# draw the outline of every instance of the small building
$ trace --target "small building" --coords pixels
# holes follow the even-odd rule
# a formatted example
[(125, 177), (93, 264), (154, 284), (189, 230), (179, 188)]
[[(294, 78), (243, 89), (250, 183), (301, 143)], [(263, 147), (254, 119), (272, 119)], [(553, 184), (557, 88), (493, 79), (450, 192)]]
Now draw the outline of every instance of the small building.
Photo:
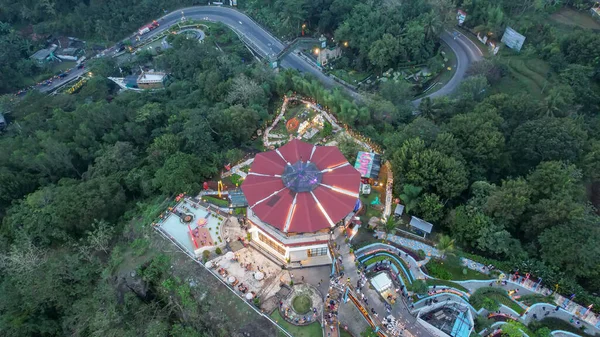
[(378, 274), (370, 280), (371, 283), (377, 292), (382, 293), (389, 290), (393, 287), (393, 285), (392, 281), (386, 273), (383, 272)]
[(330, 60), (333, 60), (338, 58), (342, 56), (342, 51), (340, 47), (337, 47), (333, 48), (324, 48), (320, 50), (317, 58), (317, 62), (320, 66), (324, 66), (327, 65)]
[(397, 204), (394, 211), (394, 216), (397, 217), (401, 217), (403, 214), (405, 206), (400, 204)]
[(53, 52), (57, 49), (57, 45), (53, 44), (50, 48), (47, 48), (39, 50), (37, 52), (30, 56), (30, 58), (37, 62), (39, 64), (43, 64), (54, 59), (54, 57)]
[(422, 233), (425, 239), (426, 235), (431, 233), (433, 226), (432, 224), (414, 216), (412, 216), (409, 225), (411, 227), (421, 234)]
[(137, 84), (138, 88), (143, 89), (156, 89), (164, 87), (164, 82), (166, 78), (166, 73), (162, 72), (156, 72), (150, 71), (148, 72), (142, 72), (137, 79)]

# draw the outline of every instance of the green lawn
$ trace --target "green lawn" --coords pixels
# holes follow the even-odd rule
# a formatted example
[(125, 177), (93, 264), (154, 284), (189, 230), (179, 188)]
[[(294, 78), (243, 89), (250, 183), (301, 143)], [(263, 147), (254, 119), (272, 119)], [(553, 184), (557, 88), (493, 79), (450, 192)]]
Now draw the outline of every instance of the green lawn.
[(435, 279), (427, 279), (425, 283), (429, 286), (437, 285), (435, 286), (442, 286), (451, 287), (458, 290), (462, 291), (468, 294), (469, 293), (468, 289), (461, 285), (457, 283), (451, 281)]
[[(323, 335), (321, 325), (317, 322), (304, 326), (297, 326), (287, 322), (281, 316), (278, 310), (276, 310), (269, 316), (289, 333), (295, 337), (320, 337)], [(285, 334), (280, 331), (278, 336), (285, 336)]]
[(537, 294), (534, 294), (530, 295), (525, 295), (518, 298), (518, 300), (526, 305), (530, 306), (537, 303), (547, 303), (552, 305), (556, 305), (554, 301), (553, 296), (544, 296)]
[(524, 309), (514, 301), (506, 295), (504, 295), (496, 293), (492, 293), (487, 295), (489, 298), (497, 300), (500, 303), (510, 308), (516, 312), (520, 315), (524, 314), (525, 309)]
[(370, 74), (366, 73), (353, 70), (347, 71), (349, 70), (341, 69), (335, 69), (331, 71), (332, 74), (346, 82), (352, 85), (356, 85), (360, 82), (367, 78)]
[(592, 335), (585, 333), (584, 330), (578, 328), (572, 325), (567, 322), (557, 318), (545, 318), (540, 321), (532, 321), (529, 325), (529, 329), (536, 331), (540, 328), (544, 327), (548, 327), (551, 331), (558, 330), (562, 330), (572, 332), (581, 336), (588, 337), (592, 337)]
[[(514, 94), (526, 93), (538, 99), (543, 97), (542, 89), (546, 94), (552, 85), (552, 73), (549, 65), (541, 59), (533, 58), (527, 58), (523, 56), (513, 55), (502, 55), (500, 59), (502, 63), (506, 65), (510, 73), (491, 89), (495, 92), (502, 92)], [(549, 73), (550, 75), (548, 81), (546, 78)]]
[(506, 291), (499, 288), (488, 287), (484, 287), (478, 289), (469, 299), (469, 301), (474, 308), (478, 310), (483, 306), (485, 298), (492, 299), (510, 308), (516, 312), (520, 315), (524, 313), (525, 309), (524, 309), (517, 303), (511, 299)]
[(312, 303), (310, 297), (305, 295), (299, 295), (301, 296), (297, 296), (292, 300), (292, 304), (294, 311), (295, 311), (299, 314), (305, 314), (309, 312), (312, 307)]
[(577, 26), (585, 29), (589, 29), (600, 30), (600, 22), (594, 19), (591, 14), (587, 11), (578, 11), (573, 9), (567, 8), (562, 8), (550, 16), (552, 20), (560, 24), (571, 26)]
[(226, 200), (211, 196), (203, 196), (202, 199), (209, 203), (222, 207), (229, 207), (229, 202)]
[[(426, 93), (429, 94), (435, 92), (445, 84), (449, 82), (454, 75), (456, 71), (457, 60), (455, 54), (452, 50), (446, 43), (442, 42), (441, 51), (445, 51), (445, 58), (449, 59), (445, 63), (445, 67), (437, 79), (437, 83), (438, 82), (442, 83)], [(450, 66), (450, 70), (446, 69)]]
[[(493, 278), (490, 276), (470, 269), (465, 266), (460, 265), (459, 259), (455, 258), (447, 258), (445, 261), (432, 259), (425, 266), (429, 272), (430, 276), (443, 279), (459, 281), (468, 280), (489, 280)], [(466, 271), (466, 274), (463, 272)]]

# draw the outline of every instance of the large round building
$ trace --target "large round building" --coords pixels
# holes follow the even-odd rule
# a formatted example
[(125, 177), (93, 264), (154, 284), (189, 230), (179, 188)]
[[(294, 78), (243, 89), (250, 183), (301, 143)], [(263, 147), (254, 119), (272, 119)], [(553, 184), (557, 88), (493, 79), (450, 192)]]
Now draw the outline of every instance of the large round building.
[(360, 174), (346, 159), (336, 146), (317, 146), (294, 139), (276, 150), (261, 153), (256, 156), (249, 172), (241, 187), (248, 202), (247, 219), (250, 223), (252, 242), (281, 261), (295, 263), (300, 262), (305, 266), (330, 263), (331, 259), (327, 244), (336, 226), (344, 223), (344, 219), (349, 219), (358, 202), (360, 183)]

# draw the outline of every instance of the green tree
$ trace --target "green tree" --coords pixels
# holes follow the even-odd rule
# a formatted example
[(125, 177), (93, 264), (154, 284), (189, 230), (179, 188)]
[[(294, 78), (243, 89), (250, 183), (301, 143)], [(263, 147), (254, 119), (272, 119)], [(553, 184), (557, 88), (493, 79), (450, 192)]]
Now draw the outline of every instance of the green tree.
[(441, 235), (438, 239), (438, 241), (435, 247), (439, 251), (442, 256), (442, 259), (444, 259), (446, 255), (453, 252), (455, 248), (454, 246), (455, 242), (455, 240), (450, 238), (450, 236), (446, 235)]
[(484, 207), (486, 214), (491, 216), (499, 222), (506, 224), (507, 227), (516, 230), (525, 220), (525, 214), (532, 201), (532, 189), (526, 181), (520, 177), (516, 179), (504, 181), (501, 186), (490, 194)]
[(423, 189), (423, 188), (409, 184), (404, 184), (402, 189), (403, 193), (400, 194), (400, 198), (404, 205), (407, 213), (411, 212), (412, 210), (416, 208), (419, 203), (419, 197)]
[(444, 205), (436, 194), (426, 193), (422, 197), (418, 198), (418, 203), (416, 209), (417, 209), (416, 213), (423, 219), (429, 222), (436, 223), (442, 219), (444, 215)]
[(546, 117), (535, 120), (529, 121), (516, 128), (511, 138), (509, 147), (513, 155), (512, 161), (517, 168), (522, 172), (526, 172), (537, 165), (542, 161), (560, 160), (573, 162), (577, 162), (580, 156), (587, 137), (586, 133), (579, 124), (571, 119)]
[(368, 55), (369, 59), (374, 66), (378, 67), (381, 72), (387, 67), (391, 65), (393, 61), (397, 58), (400, 50), (400, 47), (396, 38), (390, 34), (384, 34), (381, 39), (374, 42), (371, 47)]
[(178, 152), (167, 158), (162, 167), (157, 170), (153, 181), (154, 185), (163, 192), (168, 194), (183, 193), (194, 193), (200, 190), (200, 183), (202, 178), (198, 173), (198, 168), (202, 165), (195, 156)]
[(498, 170), (502, 163), (501, 158), (504, 152), (504, 136), (500, 130), (500, 126), (504, 120), (494, 111), (493, 110), (482, 113), (476, 113), (460, 114), (453, 117), (448, 124), (448, 129), (457, 139), (460, 151), (462, 155), (468, 164), (472, 176), (477, 180), (480, 178), (485, 178), (491, 170)]

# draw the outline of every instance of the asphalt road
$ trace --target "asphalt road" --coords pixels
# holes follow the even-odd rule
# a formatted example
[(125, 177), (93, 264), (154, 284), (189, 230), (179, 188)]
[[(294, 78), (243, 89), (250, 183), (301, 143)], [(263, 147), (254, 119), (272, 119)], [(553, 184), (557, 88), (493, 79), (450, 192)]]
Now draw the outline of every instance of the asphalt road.
[[(142, 42), (155, 36), (166, 30), (171, 26), (181, 21), (183, 17), (190, 19), (216, 21), (223, 23), (232, 29), (246, 42), (252, 45), (252, 49), (257, 50), (264, 56), (275, 56), (284, 48), (284, 44), (276, 37), (264, 29), (245, 14), (231, 8), (212, 6), (195, 6), (174, 11), (158, 19), (160, 26), (156, 29), (142, 36)], [(449, 94), (456, 89), (465, 76), (466, 70), (471, 62), (481, 59), (482, 53), (474, 43), (460, 33), (455, 40), (450, 33), (444, 32), (441, 37), (455, 53), (457, 59), (456, 72), (452, 79), (441, 88), (428, 96), (435, 97)], [(320, 71), (313, 62), (302, 56), (290, 51), (281, 61), (281, 67), (292, 68), (304, 73), (310, 74), (319, 80), (327, 87), (342, 86)], [(39, 90), (43, 92), (50, 91), (65, 82), (86, 72), (86, 69), (74, 69), (63, 79), (57, 79), (48, 86), (38, 86)], [(361, 99), (360, 94), (348, 88), (344, 87), (353, 98)], [(414, 101), (415, 105), (419, 105), (421, 98)], [(135, 33), (130, 38), (135, 41)], [(114, 47), (105, 53), (109, 53)]]
[[(475, 43), (458, 31), (454, 31), (458, 34), (455, 39), (450, 32), (444, 32), (441, 36), (441, 38), (452, 50), (456, 54), (457, 64), (452, 66), (456, 67), (456, 71), (451, 79), (438, 90), (429, 95), (425, 96), (426, 97), (434, 98), (451, 94), (460, 84), (466, 75), (466, 71), (471, 63), (482, 59), (483, 55), (481, 51)], [(422, 98), (412, 101), (417, 107), (422, 99)]]

